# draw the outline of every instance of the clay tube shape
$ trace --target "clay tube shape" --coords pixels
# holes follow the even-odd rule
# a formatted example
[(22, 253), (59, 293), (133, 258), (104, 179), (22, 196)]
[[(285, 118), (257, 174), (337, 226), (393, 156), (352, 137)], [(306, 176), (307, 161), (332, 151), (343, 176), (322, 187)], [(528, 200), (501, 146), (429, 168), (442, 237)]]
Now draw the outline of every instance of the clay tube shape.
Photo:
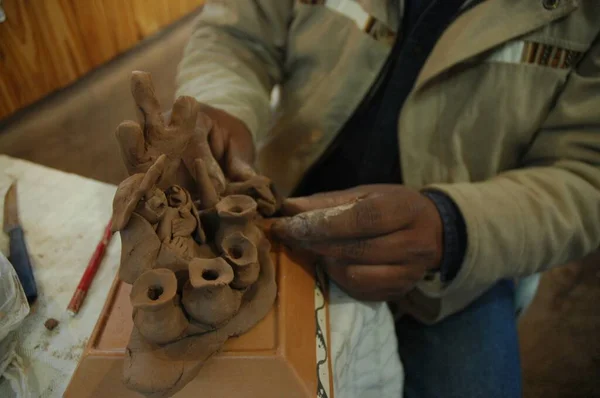
[(195, 258), (189, 263), (189, 282), (184, 286), (182, 302), (188, 314), (195, 320), (204, 325), (215, 328), (225, 323), (235, 315), (240, 308), (242, 293), (233, 290), (229, 285), (234, 280), (234, 273), (230, 265), (222, 258), (207, 259)]
[(255, 283), (259, 277), (260, 267), (258, 260), (258, 252), (255, 244), (239, 231), (237, 231), (225, 236), (222, 242), (223, 256), (232, 267), (234, 272), (234, 278), (230, 286), (237, 289), (244, 289)]
[(188, 322), (178, 302), (177, 291), (177, 278), (171, 270), (165, 269), (154, 269), (144, 273), (134, 282), (130, 296), (131, 302), (134, 309), (133, 321), (138, 330), (147, 340), (159, 344), (164, 344), (175, 340), (183, 335), (188, 326)]
[(224, 253), (223, 246), (223, 241), (225, 237), (235, 232), (240, 232), (244, 235), (256, 246), (264, 237), (259, 227), (255, 225), (254, 221), (257, 215), (257, 204), (255, 200), (248, 196), (244, 195), (231, 195), (224, 198), (216, 204), (216, 208), (219, 219), (219, 226), (215, 238), (215, 243), (221, 254)]

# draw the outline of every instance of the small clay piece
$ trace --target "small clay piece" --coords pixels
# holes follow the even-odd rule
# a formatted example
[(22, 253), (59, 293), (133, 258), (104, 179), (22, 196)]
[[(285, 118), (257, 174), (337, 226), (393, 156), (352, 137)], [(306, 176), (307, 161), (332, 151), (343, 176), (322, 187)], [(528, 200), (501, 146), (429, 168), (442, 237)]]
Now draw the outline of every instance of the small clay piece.
[(133, 316), (134, 324), (142, 335), (150, 341), (160, 344), (167, 343), (181, 337), (188, 326), (188, 322), (178, 302), (177, 289), (177, 279), (172, 271), (165, 269), (155, 269), (144, 273), (134, 282), (130, 295), (131, 302), (134, 310)]
[(258, 278), (260, 267), (258, 260), (258, 253), (255, 244), (239, 231), (236, 231), (224, 237), (221, 243), (224, 257), (233, 269), (235, 277), (231, 283), (231, 286), (236, 289), (244, 289), (255, 283)]
[(230, 285), (234, 278), (234, 273), (231, 266), (221, 257), (212, 259), (193, 259), (189, 265), (189, 281), (184, 288), (182, 302), (188, 314), (195, 320), (204, 325), (214, 328), (228, 321), (239, 309), (242, 297), (241, 292), (234, 291)]
[(279, 204), (269, 179), (259, 175), (239, 158), (228, 156), (228, 175), (234, 176), (235, 182), (227, 180), (209, 145), (209, 138), (222, 133), (217, 123), (201, 111), (202, 106), (191, 97), (180, 97), (175, 102), (169, 117), (161, 114), (149, 73), (133, 72), (131, 90), (141, 115), (138, 123), (128, 121), (119, 125), (116, 133), (124, 161), (130, 176), (119, 185), (113, 201), (113, 230), (120, 232), (122, 245), (119, 278), (132, 285), (131, 296), (134, 326), (129, 342), (124, 367), (124, 381), (128, 387), (149, 397), (168, 397), (180, 390), (201, 370), (203, 364), (220, 349), (229, 337), (240, 335), (250, 329), (268, 313), (276, 297), (276, 288), (273, 264), (269, 254), (270, 244), (257, 224), (261, 215), (272, 215)]
[(45, 328), (50, 331), (54, 330), (58, 325), (59, 323), (59, 321), (53, 318), (50, 318), (46, 320), (44, 324)]

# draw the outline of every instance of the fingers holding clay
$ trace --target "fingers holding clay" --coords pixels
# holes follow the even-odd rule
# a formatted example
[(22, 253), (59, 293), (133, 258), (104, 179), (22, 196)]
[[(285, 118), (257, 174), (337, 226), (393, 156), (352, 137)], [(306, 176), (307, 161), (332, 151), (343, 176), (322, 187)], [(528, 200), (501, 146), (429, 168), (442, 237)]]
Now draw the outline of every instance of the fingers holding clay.
[(237, 181), (245, 181), (257, 176), (257, 174), (253, 167), (238, 156), (236, 151), (232, 149), (228, 155), (228, 159), (227, 164), (228, 174), (232, 180)]
[(191, 135), (194, 131), (196, 125), (199, 108), (197, 101), (193, 98), (188, 96), (181, 96), (174, 103), (170, 117), (170, 127), (180, 128), (185, 135)]

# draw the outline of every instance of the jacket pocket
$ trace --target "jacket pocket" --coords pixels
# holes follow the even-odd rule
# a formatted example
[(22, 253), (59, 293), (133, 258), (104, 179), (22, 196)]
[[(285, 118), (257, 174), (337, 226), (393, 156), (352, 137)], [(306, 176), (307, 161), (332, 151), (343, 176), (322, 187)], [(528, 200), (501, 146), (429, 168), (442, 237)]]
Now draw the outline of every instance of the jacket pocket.
[(490, 61), (472, 65), (456, 74), (448, 77), (437, 85), (433, 85), (407, 102), (402, 112), (400, 148), (405, 159), (402, 165), (411, 168), (418, 168), (419, 159), (411, 153), (431, 153), (432, 168), (421, 177), (428, 182), (473, 182), (485, 180), (503, 171), (520, 167), (523, 157), (553, 108), (568, 78), (570, 70), (521, 63), (500, 61)]
[(396, 39), (396, 32), (389, 25), (370, 14), (356, 0), (298, 0), (300, 5), (309, 6), (323, 6), (334, 13), (341, 15), (351, 21), (363, 32), (376, 41), (383, 43), (391, 47)]
[(558, 69), (570, 69), (575, 66), (583, 54), (583, 52), (573, 49), (556, 45), (547, 44), (530, 40), (516, 40), (505, 44), (492, 52), (483, 59), (484, 62), (493, 62), (517, 64), (527, 64), (542, 67)]

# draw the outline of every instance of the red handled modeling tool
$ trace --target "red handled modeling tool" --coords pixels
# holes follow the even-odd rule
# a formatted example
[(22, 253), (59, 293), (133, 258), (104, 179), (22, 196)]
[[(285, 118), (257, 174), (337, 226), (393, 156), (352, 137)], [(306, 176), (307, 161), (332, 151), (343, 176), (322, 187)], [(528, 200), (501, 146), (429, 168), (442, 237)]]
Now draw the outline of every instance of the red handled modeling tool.
[(108, 245), (112, 237), (111, 222), (109, 222), (104, 231), (102, 239), (98, 245), (88, 264), (76, 290), (73, 295), (67, 309), (68, 313), (73, 316), (77, 314), (85, 298), (105, 254)]

